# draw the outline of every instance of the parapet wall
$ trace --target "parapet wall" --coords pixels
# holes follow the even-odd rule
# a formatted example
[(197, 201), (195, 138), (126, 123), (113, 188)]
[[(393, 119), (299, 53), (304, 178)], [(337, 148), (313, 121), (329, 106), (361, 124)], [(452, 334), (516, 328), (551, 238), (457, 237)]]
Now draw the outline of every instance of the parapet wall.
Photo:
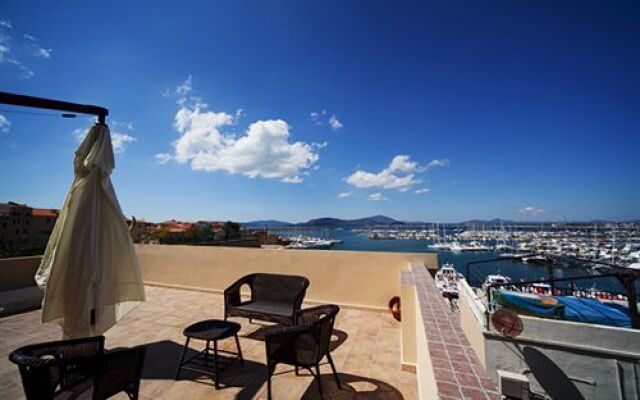
[(29, 257), (19, 257), (0, 259), (0, 292), (19, 289), (36, 286), (34, 276), (40, 264), (41, 256), (31, 256)]
[(425, 264), (433, 268), (437, 268), (437, 258), (435, 254), (319, 250), (286, 250), (170, 245), (136, 245), (144, 281), (148, 284), (221, 292), (237, 279), (249, 273), (258, 272), (280, 273), (306, 276), (311, 282), (306, 299), (313, 302), (327, 302), (373, 309), (386, 309), (391, 298), (400, 295), (399, 275), (401, 270), (406, 270), (409, 263), (414, 262)]

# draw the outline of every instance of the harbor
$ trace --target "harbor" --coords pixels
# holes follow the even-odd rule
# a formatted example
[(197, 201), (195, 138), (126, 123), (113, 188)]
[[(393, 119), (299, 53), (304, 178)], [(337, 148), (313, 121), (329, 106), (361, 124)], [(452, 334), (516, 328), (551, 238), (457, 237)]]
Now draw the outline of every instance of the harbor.
[[(574, 294), (581, 297), (594, 298), (618, 297), (623, 295), (625, 289), (615, 278), (598, 276), (611, 272), (612, 267), (638, 268), (640, 261), (640, 224), (627, 223), (623, 224), (498, 224), (490, 226), (462, 226), (458, 224), (438, 224), (404, 227), (383, 227), (331, 229), (324, 229), (309, 227), (280, 227), (268, 229), (269, 234), (280, 236), (290, 249), (330, 249), (334, 250), (433, 253), (438, 254), (439, 266), (452, 265), (473, 287), (482, 287), (490, 276), (506, 277), (510, 282), (537, 281), (555, 279), (591, 276), (595, 278), (563, 281), (555, 287), (556, 293)], [(537, 289), (526, 290), (549, 291), (546, 285), (538, 285)]]

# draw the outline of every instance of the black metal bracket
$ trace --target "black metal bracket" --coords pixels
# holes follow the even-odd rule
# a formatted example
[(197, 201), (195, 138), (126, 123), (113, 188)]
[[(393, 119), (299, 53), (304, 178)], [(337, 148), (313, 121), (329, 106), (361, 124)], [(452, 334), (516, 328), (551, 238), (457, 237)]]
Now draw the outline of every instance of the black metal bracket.
[(108, 109), (103, 107), (92, 105), (87, 105), (57, 100), (17, 94), (5, 92), (0, 92), (0, 104), (4, 104), (27, 107), (34, 108), (54, 110), (70, 112), (83, 114), (94, 115), (98, 117), (98, 122), (102, 124), (106, 123), (106, 117), (109, 113)]

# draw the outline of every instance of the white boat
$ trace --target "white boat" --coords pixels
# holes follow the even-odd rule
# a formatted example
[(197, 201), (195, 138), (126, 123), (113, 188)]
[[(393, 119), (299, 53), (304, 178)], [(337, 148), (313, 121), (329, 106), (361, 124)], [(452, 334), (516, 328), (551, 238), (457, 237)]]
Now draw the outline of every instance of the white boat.
[(446, 263), (441, 266), (441, 268), (436, 272), (435, 277), (436, 284), (438, 288), (445, 296), (450, 297), (458, 297), (458, 285), (459, 281), (465, 277), (455, 269), (454, 264)]
[(439, 249), (447, 249), (449, 246), (443, 243), (433, 243), (428, 246), (429, 248), (438, 250)]
[(319, 238), (313, 237), (309, 237), (300, 236), (291, 238), (291, 244), (286, 247), (293, 249), (328, 249), (332, 247), (334, 243), (330, 240), (326, 240)]
[[(495, 284), (503, 284), (507, 285), (511, 283), (511, 279), (508, 277), (503, 275), (497, 274), (491, 274), (486, 276), (485, 280), (482, 286), (483, 291), (486, 291), (489, 287), (490, 285)], [(503, 289), (507, 289), (506, 285), (506, 287), (502, 287)]]

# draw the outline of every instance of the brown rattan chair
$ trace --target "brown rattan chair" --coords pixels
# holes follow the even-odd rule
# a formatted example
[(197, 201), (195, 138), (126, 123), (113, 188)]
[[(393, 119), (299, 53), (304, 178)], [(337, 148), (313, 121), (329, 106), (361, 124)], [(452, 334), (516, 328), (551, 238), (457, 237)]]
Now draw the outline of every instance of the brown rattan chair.
[(294, 366), (297, 375), (299, 368), (307, 369), (316, 379), (321, 397), (322, 397), (322, 388), (320, 376), (319, 364), (325, 356), (331, 367), (337, 386), (341, 388), (340, 381), (330, 353), (330, 344), (335, 318), (340, 309), (337, 305), (323, 305), (300, 311), (297, 320), (297, 326), (273, 328), (265, 332), (265, 338), (267, 358), (268, 378), (268, 398), (272, 399), (271, 378), (277, 364), (282, 363)]
[[(224, 312), (225, 320), (231, 316), (238, 316), (253, 319), (275, 322), (286, 325), (294, 325), (296, 316), (300, 309), (309, 283), (307, 278), (300, 276), (263, 273), (255, 273), (240, 278), (224, 291)], [(249, 287), (251, 294), (250, 300), (242, 301), (240, 290), (245, 285)]]
[(123, 390), (132, 399), (137, 400), (145, 351), (143, 347), (104, 352), (104, 336), (49, 342), (25, 346), (10, 353), (9, 360), (18, 365), (27, 400), (45, 400), (63, 398), (84, 398), (96, 400), (106, 399)]

